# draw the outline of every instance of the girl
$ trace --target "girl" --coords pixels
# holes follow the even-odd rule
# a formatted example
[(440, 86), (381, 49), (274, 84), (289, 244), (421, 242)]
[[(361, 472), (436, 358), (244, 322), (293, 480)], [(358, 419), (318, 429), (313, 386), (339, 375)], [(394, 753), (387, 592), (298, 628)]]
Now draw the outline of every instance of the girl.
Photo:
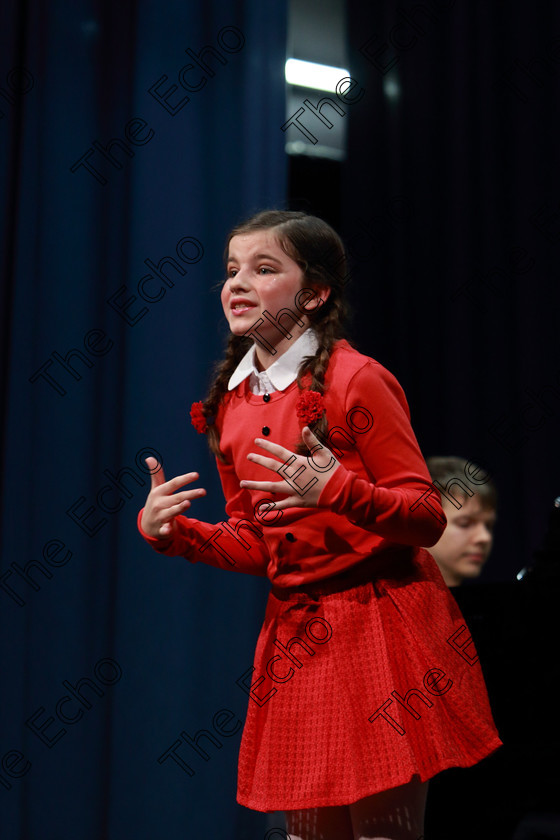
[(152, 474), (152, 489), (137, 522), (142, 536), (159, 552), (251, 574), (268, 575), (272, 586), (252, 668), (241, 683), (250, 697), (239, 757), (238, 802), (260, 811), (284, 810), (291, 840), (377, 838), (416, 840), (422, 832), (427, 780), (445, 768), (474, 764), (499, 747), (479, 663), (464, 622), (430, 554), (423, 547), (437, 543), (446, 521), (413, 432), (403, 391), (394, 377), (377, 362), (355, 351), (342, 337), (346, 272), (343, 243), (326, 222), (300, 212), (263, 211), (232, 230), (226, 246), (227, 273), (220, 298), (232, 335), (205, 402), (194, 404), (190, 414), (197, 431), (206, 433), (217, 461), (226, 500), (227, 522), (213, 525), (182, 516), (204, 489), (180, 489), (200, 478), (193, 472), (166, 481), (156, 459), (146, 459)]

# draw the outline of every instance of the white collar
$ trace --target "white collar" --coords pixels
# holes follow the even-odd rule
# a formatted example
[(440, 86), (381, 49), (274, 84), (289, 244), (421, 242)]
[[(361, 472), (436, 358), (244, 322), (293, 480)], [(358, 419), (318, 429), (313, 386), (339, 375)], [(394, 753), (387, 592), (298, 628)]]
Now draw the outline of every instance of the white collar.
[(308, 328), (266, 371), (259, 372), (255, 363), (256, 344), (252, 346), (242, 359), (233, 373), (228, 383), (228, 390), (233, 390), (245, 379), (252, 374), (257, 382), (269, 382), (272, 386), (272, 390), (283, 390), (296, 380), (299, 367), (304, 357), (314, 355), (318, 347), (318, 339), (312, 328)]

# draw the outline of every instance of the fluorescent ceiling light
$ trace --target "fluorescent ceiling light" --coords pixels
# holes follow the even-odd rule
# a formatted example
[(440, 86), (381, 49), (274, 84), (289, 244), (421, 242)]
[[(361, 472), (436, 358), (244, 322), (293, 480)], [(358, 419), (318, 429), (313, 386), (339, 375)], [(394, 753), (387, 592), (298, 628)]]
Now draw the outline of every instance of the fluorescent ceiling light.
[(350, 77), (350, 72), (346, 69), (291, 58), (286, 61), (285, 68), (285, 76), (287, 84), (308, 88), (326, 91), (335, 93), (337, 84), (341, 79)]

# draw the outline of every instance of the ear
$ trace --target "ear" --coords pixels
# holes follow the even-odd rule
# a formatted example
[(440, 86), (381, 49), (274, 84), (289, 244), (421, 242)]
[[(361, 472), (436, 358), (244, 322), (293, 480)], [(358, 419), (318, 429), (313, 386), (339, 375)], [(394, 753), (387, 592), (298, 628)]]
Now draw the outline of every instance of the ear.
[(301, 312), (311, 316), (316, 311), (326, 302), (331, 292), (331, 288), (327, 286), (313, 285), (313, 286), (304, 288), (298, 295), (299, 300), (296, 303)]

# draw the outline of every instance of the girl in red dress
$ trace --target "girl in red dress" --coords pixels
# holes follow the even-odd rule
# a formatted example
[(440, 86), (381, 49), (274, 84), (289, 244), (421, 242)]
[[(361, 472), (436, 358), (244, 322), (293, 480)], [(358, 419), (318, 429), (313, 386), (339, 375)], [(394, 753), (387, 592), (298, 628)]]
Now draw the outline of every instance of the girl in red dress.
[(264, 811), (284, 810), (291, 840), (379, 838), (416, 840), (421, 836), (428, 779), (448, 767), (473, 765), (501, 745), (495, 728), (478, 659), (463, 618), (426, 546), (437, 543), (446, 521), (413, 432), (405, 395), (395, 378), (376, 361), (355, 351), (342, 337), (346, 272), (343, 243), (331, 227), (320, 219), (300, 212), (264, 211), (234, 229), (227, 240), (227, 273), (220, 297), (231, 332), (225, 358), (218, 369), (206, 401), (194, 404), (190, 414), (197, 431), (206, 433), (217, 461), (226, 501), (227, 520), (215, 525), (184, 516), (203, 488), (181, 489), (199, 480), (193, 472), (166, 481), (155, 459), (146, 459), (152, 473), (152, 489), (137, 521), (141, 533), (154, 550), (231, 570), (268, 576), (272, 585), (252, 667), (239, 682), (250, 698), (239, 756), (238, 801), (246, 807)]

